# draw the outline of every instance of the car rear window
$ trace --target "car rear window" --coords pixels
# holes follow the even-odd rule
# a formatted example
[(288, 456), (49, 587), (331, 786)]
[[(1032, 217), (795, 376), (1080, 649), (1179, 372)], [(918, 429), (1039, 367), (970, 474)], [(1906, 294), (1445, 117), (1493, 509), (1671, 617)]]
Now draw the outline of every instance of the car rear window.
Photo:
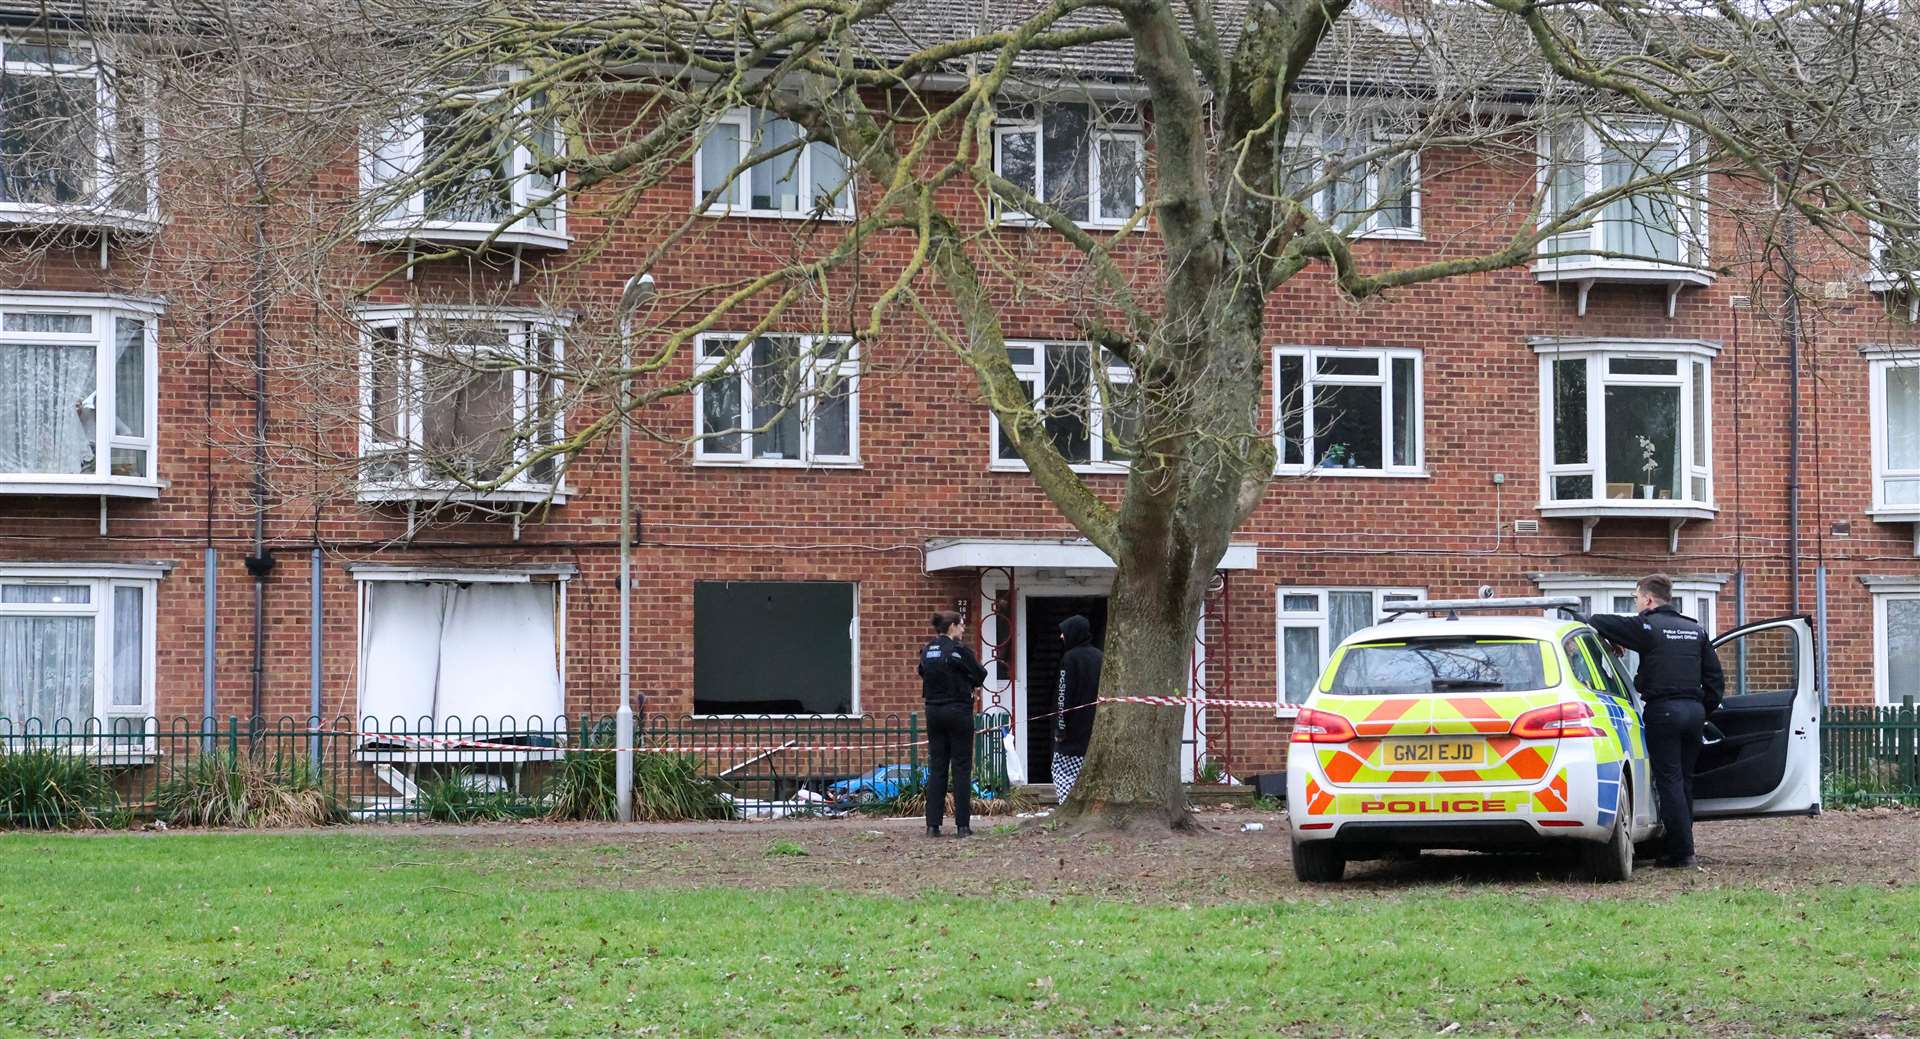
[(1352, 644), (1344, 651), (1329, 692), (1344, 695), (1397, 695), (1446, 692), (1539, 690), (1546, 685), (1543, 661), (1546, 644), (1537, 640), (1478, 639), (1449, 637)]

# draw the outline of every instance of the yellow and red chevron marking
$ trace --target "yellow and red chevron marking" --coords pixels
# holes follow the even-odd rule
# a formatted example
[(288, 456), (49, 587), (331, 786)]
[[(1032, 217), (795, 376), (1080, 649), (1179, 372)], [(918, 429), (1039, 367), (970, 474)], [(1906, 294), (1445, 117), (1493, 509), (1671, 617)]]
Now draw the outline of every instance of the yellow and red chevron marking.
[(1508, 732), (1514, 720), (1527, 711), (1561, 701), (1560, 693), (1551, 690), (1508, 694), (1394, 697), (1350, 696), (1325, 696), (1314, 703), (1316, 708), (1340, 714), (1353, 722), (1356, 734), (1363, 739), (1405, 736), (1448, 735), (1496, 735)]
[(1550, 813), (1562, 813), (1568, 810), (1568, 787), (1566, 771), (1561, 770), (1546, 787), (1534, 792), (1533, 797), (1533, 804), (1536, 811)]
[(1490, 763), (1476, 768), (1389, 769), (1378, 767), (1374, 760), (1380, 740), (1357, 740), (1341, 745), (1327, 745), (1318, 749), (1318, 761), (1326, 778), (1333, 784), (1368, 783), (1447, 783), (1536, 781), (1545, 775), (1551, 763), (1551, 753), (1536, 746), (1526, 746), (1516, 737), (1502, 735), (1485, 738)]
[(1315, 815), (1325, 814), (1334, 801), (1334, 797), (1320, 788), (1317, 783), (1312, 777), (1308, 777), (1305, 787), (1308, 815)]

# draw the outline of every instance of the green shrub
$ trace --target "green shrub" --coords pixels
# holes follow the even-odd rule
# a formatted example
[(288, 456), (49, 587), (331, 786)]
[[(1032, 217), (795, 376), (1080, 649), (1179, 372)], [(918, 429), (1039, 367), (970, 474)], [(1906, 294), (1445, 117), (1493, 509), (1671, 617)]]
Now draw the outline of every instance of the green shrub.
[(548, 818), (559, 820), (613, 821), (618, 819), (615, 755), (602, 748), (612, 748), (612, 725), (602, 724), (586, 735), (579, 749), (564, 755), (556, 762), (556, 768), (545, 789)]
[(697, 756), (689, 754), (643, 753), (635, 756), (634, 798), (636, 818), (653, 821), (732, 819), (735, 815), (733, 805), (721, 792), (715, 783), (702, 774), (702, 762)]
[(430, 778), (419, 784), (416, 803), (432, 821), (461, 823), (479, 821), (493, 821), (525, 817), (534, 814), (537, 809), (534, 804), (510, 791), (486, 789), (477, 784), (472, 773), (463, 769)]
[(806, 849), (796, 842), (785, 839), (777, 839), (769, 843), (765, 853), (767, 857), (805, 857), (809, 855)]
[(0, 825), (40, 829), (94, 828), (122, 822), (118, 798), (108, 773), (83, 755), (47, 750), (33, 750), (14, 753), (0, 753)]
[(176, 765), (154, 793), (158, 817), (174, 825), (190, 825), (273, 828), (323, 825), (347, 821), (346, 807), (304, 758), (291, 757), (268, 763), (250, 755), (223, 751), (197, 756), (183, 766)]

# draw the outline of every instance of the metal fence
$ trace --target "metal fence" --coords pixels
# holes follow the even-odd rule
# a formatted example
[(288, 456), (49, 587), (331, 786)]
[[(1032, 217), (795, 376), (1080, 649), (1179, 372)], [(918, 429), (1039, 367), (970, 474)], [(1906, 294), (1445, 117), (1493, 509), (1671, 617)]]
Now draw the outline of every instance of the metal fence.
[(1898, 706), (1829, 706), (1820, 722), (1824, 804), (1836, 806), (1891, 801), (1920, 803), (1920, 715), (1911, 696)]
[[(155, 820), (177, 824), (208, 821), (194, 808), (222, 795), (232, 803), (251, 787), (305, 794), (335, 822), (421, 821), (544, 816), (555, 811), (564, 783), (612, 782), (613, 718), (581, 715), (552, 718), (395, 719), (309, 718), (121, 718), (80, 721), (0, 718), (0, 826), (135, 825)], [(725, 803), (724, 811), (738, 817), (837, 813), (917, 789), (924, 776), (925, 734), (918, 714), (835, 719), (646, 717), (638, 720), (638, 754), (679, 754)], [(984, 715), (977, 724), (975, 786), (997, 797), (1008, 790), (1001, 732)]]

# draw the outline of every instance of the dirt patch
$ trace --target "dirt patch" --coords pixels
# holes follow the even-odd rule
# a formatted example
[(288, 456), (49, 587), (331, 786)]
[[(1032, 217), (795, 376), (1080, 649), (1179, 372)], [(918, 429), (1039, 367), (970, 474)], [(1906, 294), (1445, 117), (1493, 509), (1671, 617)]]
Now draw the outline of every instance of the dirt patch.
[(1428, 853), (1413, 860), (1355, 863), (1340, 886), (1302, 885), (1293, 879), (1283, 816), (1249, 811), (1207, 813), (1197, 834), (1113, 833), (1068, 836), (1049, 830), (1041, 819), (1014, 824), (985, 819), (969, 841), (926, 838), (917, 820), (859, 819), (621, 826), (533, 824), (474, 827), (367, 827), (353, 832), (412, 836), (453, 848), (494, 849), (506, 845), (559, 860), (552, 875), (567, 882), (639, 887), (830, 888), (843, 891), (895, 895), (934, 893), (974, 896), (1085, 896), (1144, 903), (1222, 903), (1294, 898), (1358, 897), (1401, 891), (1471, 892), (1489, 887), (1573, 897), (1653, 896), (1700, 889), (1783, 890), (1842, 884), (1920, 884), (1920, 811), (1877, 809), (1799, 818), (1702, 823), (1697, 832), (1700, 870), (1641, 869), (1629, 887), (1596, 885), (1573, 878), (1566, 865), (1547, 856)]

